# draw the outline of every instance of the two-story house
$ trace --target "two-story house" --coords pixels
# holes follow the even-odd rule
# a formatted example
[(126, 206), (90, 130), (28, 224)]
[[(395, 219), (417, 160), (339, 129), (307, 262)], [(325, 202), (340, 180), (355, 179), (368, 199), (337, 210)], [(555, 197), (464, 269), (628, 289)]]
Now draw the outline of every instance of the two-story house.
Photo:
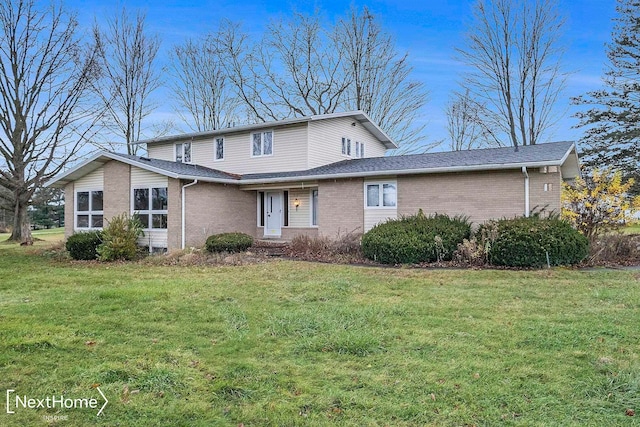
[(153, 252), (203, 245), (208, 235), (237, 230), (261, 238), (289, 239), (298, 234), (334, 236), (341, 233), (366, 231), (378, 222), (422, 209), (426, 213), (464, 214), (477, 223), (490, 219), (528, 214), (535, 207), (559, 211), (562, 180), (575, 178), (580, 172), (574, 143), (564, 142), (514, 148), (503, 148), (385, 157), (386, 151), (398, 147), (365, 113), (357, 111), (292, 119), (140, 141), (147, 146), (148, 158), (103, 151), (57, 177), (47, 185), (65, 189), (65, 234), (102, 228), (109, 218), (124, 212), (139, 215), (145, 228), (143, 242)]

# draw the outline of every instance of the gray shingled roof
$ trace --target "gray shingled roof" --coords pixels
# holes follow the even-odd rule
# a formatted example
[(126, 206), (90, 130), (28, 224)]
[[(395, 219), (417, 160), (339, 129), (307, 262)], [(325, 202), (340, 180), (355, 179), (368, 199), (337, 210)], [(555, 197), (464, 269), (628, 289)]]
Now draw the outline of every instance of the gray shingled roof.
[[(372, 176), (386, 173), (393, 174), (449, 172), (511, 168), (530, 165), (561, 165), (573, 147), (573, 143), (569, 141), (519, 147), (517, 151), (512, 147), (422, 154), (345, 160), (312, 169), (288, 172), (261, 173), (238, 175), (198, 165), (182, 163), (111, 152), (98, 153), (91, 159), (50, 181), (47, 185), (61, 187), (93, 170), (111, 159), (120, 159), (126, 163), (139, 166), (148, 170), (175, 178), (190, 179), (201, 179), (206, 181), (248, 184), (259, 184), (269, 182), (283, 182), (304, 179), (314, 180), (335, 177), (343, 177)], [(572, 168), (574, 174), (579, 174), (577, 159)]]
[(558, 142), (519, 147), (517, 151), (512, 147), (507, 147), (449, 152), (443, 152), (420, 154), (346, 160), (307, 170), (288, 172), (249, 174), (242, 175), (242, 181), (251, 180), (316, 176), (325, 176), (378, 172), (391, 172), (411, 170), (427, 170), (450, 169), (480, 166), (499, 166), (504, 165), (550, 163), (561, 162), (573, 145), (571, 141)]
[(199, 165), (182, 163), (138, 156), (119, 153), (110, 152), (110, 154), (136, 162), (142, 165), (146, 165), (150, 167), (168, 172), (180, 176), (198, 177), (214, 179), (229, 179), (238, 180), (241, 176), (209, 168)]

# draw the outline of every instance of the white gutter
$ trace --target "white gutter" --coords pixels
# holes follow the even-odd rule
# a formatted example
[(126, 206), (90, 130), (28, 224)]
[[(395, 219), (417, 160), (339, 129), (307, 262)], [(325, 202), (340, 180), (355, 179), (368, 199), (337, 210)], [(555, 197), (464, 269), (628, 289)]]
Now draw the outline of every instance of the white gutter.
[(181, 249), (185, 250), (186, 242), (186, 217), (185, 213), (186, 209), (185, 196), (185, 189), (190, 186), (194, 185), (198, 183), (198, 179), (195, 179), (192, 183), (186, 184), (182, 186), (181, 195)]
[(530, 186), (529, 175), (526, 166), (522, 166), (522, 172), (524, 176), (524, 181), (525, 191), (524, 195), (525, 199), (525, 217), (529, 217), (530, 215)]

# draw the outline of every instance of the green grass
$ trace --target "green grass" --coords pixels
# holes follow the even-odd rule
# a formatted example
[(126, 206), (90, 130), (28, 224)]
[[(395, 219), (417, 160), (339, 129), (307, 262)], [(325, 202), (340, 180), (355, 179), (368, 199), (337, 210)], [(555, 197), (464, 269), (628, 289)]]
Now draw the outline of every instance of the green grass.
[[(426, 270), (367, 268), (283, 261), (239, 267), (175, 267), (128, 264), (66, 263), (33, 249), (4, 245), (0, 247), (0, 393), (9, 388), (34, 398), (63, 393), (71, 397), (97, 396), (92, 386), (98, 383), (110, 401), (102, 417), (96, 418), (94, 410), (65, 410), (56, 414), (69, 417), (58, 425), (292, 426), (301, 425), (379, 426), (546, 425), (604, 426), (637, 424), (638, 419), (625, 416), (626, 408), (640, 409), (640, 343), (638, 336), (640, 300), (640, 275), (634, 272), (551, 270), (519, 272), (507, 271)], [(11, 416), (0, 410), (0, 424), (4, 426), (43, 425), (44, 410), (22, 410)]]
[[(61, 228), (56, 228), (40, 230), (35, 230), (31, 233), (35, 239), (46, 242), (58, 242), (63, 240), (64, 236), (64, 227), (59, 227)], [(0, 233), (0, 243), (6, 241), (9, 237), (11, 233)]]
[(629, 234), (640, 234), (640, 222), (636, 222), (626, 226), (624, 229), (624, 233)]

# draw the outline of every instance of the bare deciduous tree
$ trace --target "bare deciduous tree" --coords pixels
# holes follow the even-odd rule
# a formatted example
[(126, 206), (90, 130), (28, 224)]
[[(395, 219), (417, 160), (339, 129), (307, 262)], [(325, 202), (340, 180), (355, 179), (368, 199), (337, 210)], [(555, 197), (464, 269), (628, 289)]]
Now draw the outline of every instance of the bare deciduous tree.
[(226, 23), (215, 37), (221, 59), (238, 95), (243, 101), (250, 117), (258, 121), (263, 121), (359, 109), (370, 115), (389, 135), (406, 148), (422, 139), (424, 127), (417, 120), (420, 108), (428, 101), (423, 83), (410, 80), (411, 70), (407, 55), (398, 54), (391, 37), (383, 31), (373, 15), (365, 8), (360, 12), (353, 8), (349, 16), (330, 27), (323, 27), (320, 17), (295, 14), (291, 20), (272, 23), (261, 41), (255, 43), (234, 24)]
[[(242, 102), (235, 92), (234, 87), (222, 63), (218, 50), (218, 41), (213, 35), (197, 40), (188, 40), (184, 45), (174, 47), (170, 68), (173, 79), (171, 86), (180, 109), (179, 113), (184, 121), (195, 131), (204, 131), (217, 129), (239, 121), (240, 109)], [(186, 111), (187, 117), (182, 111)]]
[(473, 70), (465, 78), (464, 87), (469, 90), (472, 97), (482, 103), (487, 127), (493, 129), (492, 135), (500, 139), (507, 139), (512, 146), (536, 144), (558, 119), (554, 114), (555, 104), (565, 85), (565, 75), (561, 68), (562, 47), (558, 45), (563, 22), (557, 11), (555, 0), (478, 0), (474, 8), (474, 21), (467, 34), (465, 46), (457, 50), (462, 61)]
[(418, 120), (421, 108), (426, 104), (428, 97), (423, 82), (410, 80), (412, 68), (409, 63), (407, 54), (399, 54), (390, 35), (384, 32), (374, 15), (366, 7), (361, 10), (352, 8), (347, 19), (339, 20), (335, 32), (335, 48), (344, 53), (345, 58), (343, 62), (349, 85), (346, 108), (365, 111), (383, 129), (406, 150), (423, 139), (424, 125), (420, 125)]
[(94, 113), (85, 102), (91, 79), (95, 72), (94, 51), (83, 46), (77, 36), (77, 22), (74, 16), (67, 15), (60, 6), (52, 4), (46, 9), (38, 10), (34, 0), (17, 0), (0, 3), (0, 185), (12, 192), (13, 226), (10, 240), (31, 243), (32, 239), (27, 214), (30, 199), (36, 189), (59, 172), (70, 159), (74, 157), (92, 128)]
[(258, 121), (279, 120), (283, 118), (332, 113), (338, 108), (344, 106), (344, 95), (349, 83), (345, 80), (342, 54), (334, 45), (328, 33), (322, 27), (318, 16), (306, 16), (296, 13), (290, 21), (280, 21), (271, 23), (262, 39), (253, 44), (246, 34), (242, 33), (238, 24), (225, 23), (216, 37), (217, 45), (229, 76), (235, 85), (238, 94), (245, 104), (250, 115)]
[[(140, 139), (143, 131), (143, 121), (155, 108), (150, 101), (150, 94), (160, 86), (159, 73), (155, 66), (155, 61), (160, 44), (159, 37), (148, 35), (145, 26), (145, 17), (141, 12), (132, 17), (124, 8), (107, 21), (107, 28), (103, 30), (96, 24), (94, 28), (94, 38), (99, 50), (101, 75), (93, 88), (105, 107), (105, 123), (113, 135), (123, 138), (128, 154), (135, 154), (138, 146), (132, 144)], [(114, 148), (112, 142), (106, 142), (107, 147)]]
[(469, 90), (462, 94), (456, 93), (447, 105), (446, 109), (447, 121), (447, 128), (450, 139), (450, 147), (451, 151), (459, 151), (479, 148), (485, 144), (486, 139), (485, 135), (489, 130), (485, 129), (480, 106), (473, 100), (469, 97)]

